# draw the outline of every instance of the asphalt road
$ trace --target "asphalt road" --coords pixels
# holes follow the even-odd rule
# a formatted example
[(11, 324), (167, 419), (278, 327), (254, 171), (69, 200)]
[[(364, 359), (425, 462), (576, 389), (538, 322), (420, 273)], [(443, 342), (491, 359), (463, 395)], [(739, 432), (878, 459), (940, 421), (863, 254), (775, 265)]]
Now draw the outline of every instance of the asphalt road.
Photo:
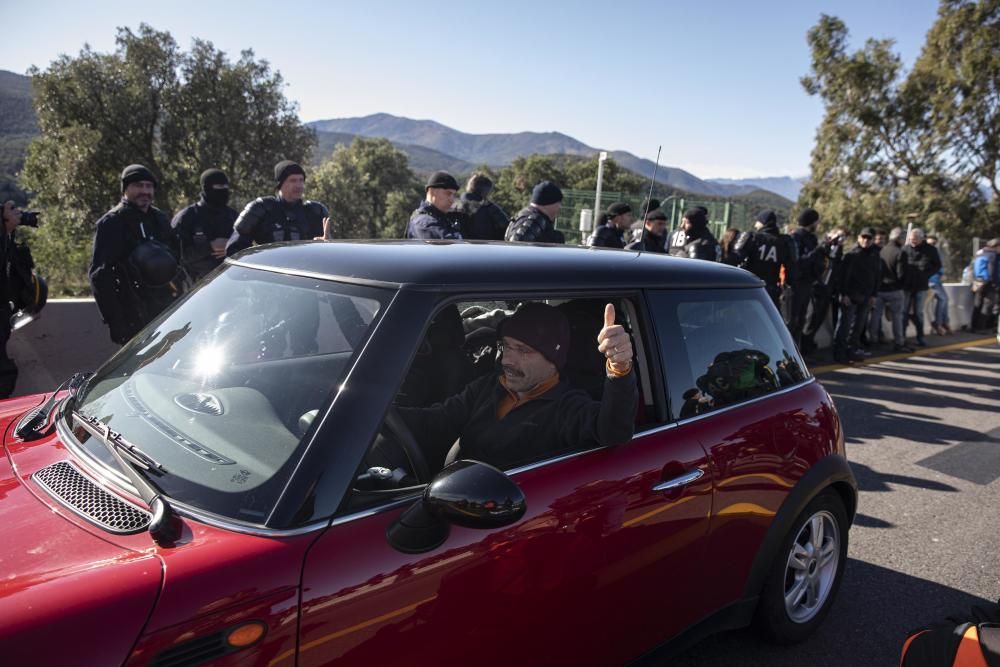
[(823, 626), (805, 643), (789, 647), (774, 647), (761, 642), (749, 630), (725, 633), (705, 640), (670, 665), (695, 666), (794, 666), (898, 665), (900, 648), (909, 630), (1000, 596), (1000, 349), (995, 344), (891, 361), (819, 374), (819, 379), (834, 398), (845, 428), (847, 451), (860, 487), (858, 516), (850, 533), (848, 560), (839, 594)]

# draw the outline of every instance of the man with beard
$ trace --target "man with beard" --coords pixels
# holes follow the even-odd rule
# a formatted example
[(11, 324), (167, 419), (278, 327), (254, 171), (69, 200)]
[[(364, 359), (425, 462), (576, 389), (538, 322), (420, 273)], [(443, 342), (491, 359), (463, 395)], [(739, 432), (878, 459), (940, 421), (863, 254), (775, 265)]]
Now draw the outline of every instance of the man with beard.
[(509, 224), (505, 234), (505, 240), (511, 242), (565, 243), (565, 236), (555, 228), (555, 221), (562, 206), (563, 194), (558, 185), (550, 181), (543, 181), (534, 186), (530, 204), (519, 212)]
[(503, 240), (509, 219), (505, 211), (498, 205), (488, 198), (494, 186), (492, 180), (484, 174), (474, 173), (467, 182), (466, 191), (455, 205), (453, 211), (459, 218), (462, 237), (471, 240)]
[(176, 235), (181, 257), (181, 262), (191, 279), (196, 282), (222, 263), (226, 255), (226, 244), (232, 233), (238, 213), (227, 205), (230, 197), (230, 188), (228, 178), (224, 172), (218, 169), (207, 169), (200, 177), (202, 190), (199, 201), (182, 209), (172, 220), (171, 225)]
[(625, 247), (625, 234), (632, 222), (632, 209), (627, 203), (617, 202), (610, 205), (607, 210), (607, 219), (596, 227), (588, 245), (595, 247), (604, 247), (621, 249)]
[(425, 199), (412, 214), (405, 233), (406, 239), (454, 239), (461, 240), (463, 236), (458, 225), (450, 215), (458, 188), (458, 183), (450, 173), (443, 171), (433, 173), (425, 186)]
[(274, 171), (277, 191), (275, 195), (260, 197), (249, 203), (240, 214), (234, 224), (234, 230), (226, 246), (226, 255), (230, 256), (255, 244), (325, 238), (330, 220), (327, 208), (321, 203), (304, 199), (306, 173), (300, 165), (290, 160), (283, 160), (276, 165)]
[(661, 253), (666, 253), (666, 241), (667, 215), (661, 210), (657, 208), (646, 213), (642, 235), (638, 240), (626, 246), (626, 250), (634, 250)]
[(668, 253), (673, 256), (712, 261), (721, 261), (721, 248), (714, 236), (708, 229), (707, 211), (701, 207), (694, 207), (685, 212), (682, 220), (680, 229), (673, 234)]
[(834, 360), (839, 363), (849, 363), (862, 360), (865, 356), (860, 349), (860, 337), (862, 328), (866, 326), (869, 309), (874, 305), (881, 279), (881, 261), (878, 249), (874, 244), (874, 229), (867, 227), (862, 230), (858, 237), (857, 245), (849, 252), (845, 254), (839, 288), (841, 303), (841, 312), (834, 335)]
[(180, 295), (180, 286), (177, 280), (178, 266), (170, 248), (173, 241), (173, 233), (165, 214), (152, 205), (156, 184), (154, 175), (144, 165), (134, 164), (126, 167), (121, 174), (122, 200), (97, 222), (89, 275), (93, 295), (114, 342), (123, 345)]
[(780, 308), (781, 289), (779, 285), (782, 267), (785, 272), (785, 283), (794, 284), (797, 279), (797, 250), (794, 242), (788, 235), (780, 234), (777, 224), (777, 217), (773, 210), (765, 210), (758, 215), (755, 224), (755, 231), (742, 233), (733, 248), (738, 260), (738, 265), (764, 280), (766, 291), (776, 306)]

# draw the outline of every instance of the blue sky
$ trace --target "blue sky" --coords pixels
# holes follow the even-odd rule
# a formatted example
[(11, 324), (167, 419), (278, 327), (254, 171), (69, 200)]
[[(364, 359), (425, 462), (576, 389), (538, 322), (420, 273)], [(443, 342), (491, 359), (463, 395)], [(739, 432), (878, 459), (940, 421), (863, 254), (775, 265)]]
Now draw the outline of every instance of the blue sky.
[(822, 111), (821, 102), (804, 94), (797, 80), (808, 71), (809, 57), (805, 34), (824, 12), (845, 20), (855, 47), (869, 38), (893, 38), (907, 66), (913, 63), (937, 14), (934, 0), (721, 2), (712, 0), (691, 1), (533, 2), (528, 1), (427, 3), (374, 0), (315, 2), (189, 2), (149, 3), (92, 1), (75, 6), (48, 0), (2, 0), (7, 39), (0, 40), (0, 68), (22, 73), (32, 64), (44, 67), (61, 53), (77, 54), (85, 42), (98, 51), (113, 51), (115, 27), (146, 24), (171, 32), (182, 48), (188, 48), (193, 37), (207, 39), (234, 57), (246, 47), (280, 71), (304, 121), (386, 112), (417, 119), (432, 119), (464, 132), (561, 131), (595, 147), (626, 150), (651, 160), (662, 143), (662, 164), (681, 167), (702, 178), (804, 175)]

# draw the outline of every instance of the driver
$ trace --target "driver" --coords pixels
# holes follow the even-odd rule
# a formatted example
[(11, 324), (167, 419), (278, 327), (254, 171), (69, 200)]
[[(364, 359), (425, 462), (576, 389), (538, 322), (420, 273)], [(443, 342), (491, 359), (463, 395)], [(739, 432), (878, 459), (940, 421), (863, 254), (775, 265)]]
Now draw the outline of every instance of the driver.
[(636, 406), (636, 382), (632, 367), (633, 346), (622, 325), (616, 325), (613, 304), (605, 306), (604, 325), (597, 338), (598, 349), (605, 357), (606, 377), (601, 401), (594, 401), (585, 391), (572, 387), (559, 374), (566, 362), (570, 340), (570, 326), (564, 315), (552, 306), (535, 302), (526, 304), (501, 323), (498, 331), (502, 352), (502, 374), (484, 375), (444, 402), (425, 408), (399, 408), (400, 414), (425, 453), (432, 472), (441, 469), (451, 443), (460, 438), (461, 458), (482, 461), (504, 470), (558, 454), (598, 446), (617, 445), (631, 440)]

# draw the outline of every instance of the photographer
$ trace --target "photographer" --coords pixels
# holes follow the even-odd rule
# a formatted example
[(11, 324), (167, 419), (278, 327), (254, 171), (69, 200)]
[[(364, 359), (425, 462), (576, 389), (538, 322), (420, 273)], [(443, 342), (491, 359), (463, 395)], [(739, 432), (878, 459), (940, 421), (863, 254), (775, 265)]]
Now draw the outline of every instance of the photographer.
[(0, 242), (0, 254), (3, 264), (3, 270), (0, 276), (0, 339), (0, 398), (7, 398), (13, 394), (18, 372), (15, 362), (8, 356), (6, 348), (12, 329), (12, 315), (15, 309), (29, 313), (37, 313), (44, 304), (47, 296), (47, 288), (43, 280), (33, 272), (34, 264), (28, 246), (15, 242), (15, 230), (19, 225), (38, 226), (37, 213), (20, 209), (11, 201), (5, 201), (2, 212), (3, 232)]

